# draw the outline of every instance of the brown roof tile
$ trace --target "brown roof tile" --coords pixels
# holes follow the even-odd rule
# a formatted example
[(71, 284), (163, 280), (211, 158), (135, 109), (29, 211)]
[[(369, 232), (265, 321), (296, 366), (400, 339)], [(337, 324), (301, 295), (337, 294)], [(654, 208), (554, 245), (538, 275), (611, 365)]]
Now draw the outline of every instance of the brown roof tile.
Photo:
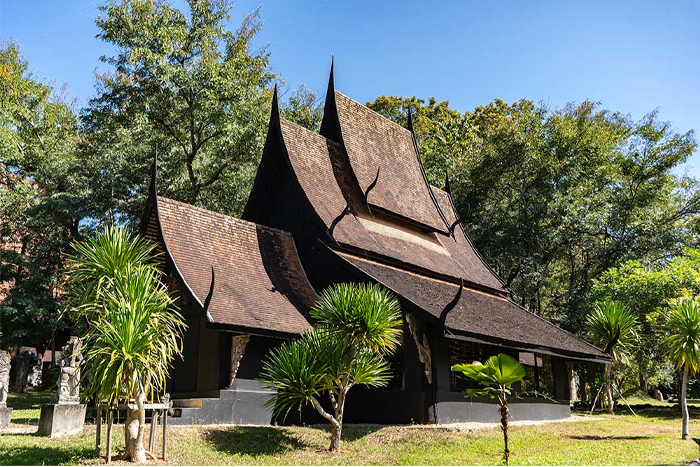
[[(582, 358), (610, 359), (604, 352), (528, 311), (505, 298), (465, 287), (456, 306), (446, 315), (446, 327), (454, 332), (484, 337), (488, 340), (514, 345), (520, 344), (526, 347), (542, 348)], [(455, 297), (459, 289), (458, 285), (417, 274), (340, 252), (341, 257), (394, 292), (404, 297), (435, 317), (439, 319), (443, 310)]]
[(368, 200), (370, 204), (412, 220), (437, 230), (445, 232), (447, 227), (431, 197), (429, 186), (423, 172), (411, 132), (335, 90), (335, 98), (343, 141), (353, 170), (363, 191), (374, 181), (378, 167), (380, 171), (378, 183), (369, 194)]
[(246, 328), (295, 334), (301, 333), (311, 327), (306, 317), (317, 296), (308, 281), (298, 258), (293, 238), (289, 233), (227, 216), (162, 197), (157, 197), (158, 216), (167, 248), (182, 277), (200, 304), (204, 304), (211, 285), (211, 266), (215, 271), (215, 286), (208, 310), (212, 322)]
[[(399, 222), (381, 215), (372, 216), (363, 209), (355, 209), (354, 213), (346, 215), (336, 226), (333, 233), (335, 240), (344, 245), (370, 252), (441, 275), (461, 279), (474, 284), (498, 290), (505, 291), (502, 283), (485, 265), (460, 229), (453, 239), (450, 235), (425, 231), (412, 225)], [(310, 202), (328, 229), (332, 222), (345, 208), (347, 198), (353, 196), (353, 186), (342, 167), (343, 161), (342, 147), (323, 137), (288, 121), (281, 120), (283, 140), (295, 175)], [(450, 212), (454, 218), (454, 212), (450, 206)]]

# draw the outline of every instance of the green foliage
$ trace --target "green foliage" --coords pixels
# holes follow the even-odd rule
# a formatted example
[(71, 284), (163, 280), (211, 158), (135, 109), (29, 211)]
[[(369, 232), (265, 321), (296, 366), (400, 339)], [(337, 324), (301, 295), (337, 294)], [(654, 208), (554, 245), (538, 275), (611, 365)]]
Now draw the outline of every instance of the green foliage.
[(302, 85), (295, 89), (286, 103), (281, 106), (281, 116), (286, 119), (295, 123), (315, 133), (319, 132), (323, 114), (323, 108), (318, 102), (317, 96), (305, 86)]
[[(383, 358), (393, 353), (399, 344), (401, 320), (401, 313), (398, 301), (385, 290), (374, 284), (335, 284), (323, 290), (311, 313), (316, 322), (315, 327), (296, 341), (286, 343), (271, 351), (263, 365), (260, 380), (265, 387), (275, 391), (268, 404), (276, 414), (286, 416), (293, 407), (300, 410), (304, 404), (311, 403), (317, 411), (333, 425), (330, 449), (338, 451), (346, 393), (354, 386), (359, 384), (371, 387), (385, 386), (390, 379), (389, 363)], [(318, 399), (324, 393), (328, 393), (333, 409), (331, 414), (323, 409)]]
[(184, 324), (166, 288), (159, 280), (160, 272), (152, 262), (153, 246), (138, 238), (132, 239), (122, 227), (109, 227), (95, 239), (76, 243), (69, 275), (77, 319), (85, 319), (87, 331), (84, 344), (85, 365), (84, 380), (86, 386), (85, 397), (111, 403), (144, 397), (150, 397), (164, 389), (170, 363), (175, 355), (181, 352), (181, 338)]
[(318, 326), (330, 335), (331, 339), (342, 343), (345, 347), (358, 350), (365, 348), (373, 352), (384, 354), (391, 353), (398, 346), (401, 333), (400, 327), (402, 322), (399, 305), (396, 299), (377, 285), (364, 283), (356, 284), (341, 283), (330, 286), (322, 293), (311, 311), (311, 317), (318, 321)]
[(686, 298), (678, 301), (671, 307), (671, 311), (667, 316), (663, 328), (668, 335), (662, 342), (667, 354), (678, 369), (685, 365), (691, 375), (697, 373), (700, 368), (700, 305), (696, 300)]
[(479, 389), (468, 389), (467, 393), (472, 396), (485, 396), (496, 397), (503, 394), (511, 394), (511, 384), (522, 380), (526, 375), (525, 369), (518, 361), (506, 354), (499, 354), (490, 357), (485, 363), (475, 362), (468, 364), (457, 364), (452, 366), (452, 371), (459, 372), (472, 379), (485, 388)]
[(269, 52), (265, 49), (253, 49), (252, 42), (262, 26), (258, 10), (245, 17), (235, 33), (226, 29), (232, 6), (228, 0), (187, 0), (187, 11), (181, 11), (166, 1), (112, 0), (103, 6), (96, 22), (100, 32), (98, 37), (116, 48), (116, 55), (102, 58), (113, 70), (98, 76), (98, 94), (82, 114), (89, 140), (89, 149), (103, 184), (97, 188), (106, 215), (120, 208), (129, 221), (138, 218), (146, 192), (148, 163), (157, 144), (163, 168), (161, 175), (165, 195), (227, 214), (239, 214), (249, 192), (262, 149), (271, 93), (267, 90), (275, 75), (269, 70)]
[(90, 322), (96, 318), (90, 311), (102, 313), (95, 304), (99, 304), (106, 294), (113, 292), (115, 280), (139, 270), (146, 268), (155, 275), (158, 271), (152, 263), (155, 246), (140, 237), (132, 238), (126, 229), (115, 227), (106, 227), (101, 234), (82, 242), (73, 243), (74, 254), (70, 255), (71, 264), (67, 270), (68, 276), (66, 283), (71, 292), (71, 304), (75, 307), (73, 311)]
[(0, 332), (2, 339), (0, 346), (28, 345), (42, 347), (47, 346), (54, 331), (65, 325), (57, 319), (62, 300), (59, 291), (60, 272), (64, 264), (64, 254), (71, 240), (77, 236), (79, 219), (83, 216), (86, 197), (81, 187), (84, 181), (78, 169), (79, 163), (75, 150), (78, 139), (76, 115), (65, 91), (40, 82), (32, 73), (17, 43), (2, 43), (0, 47), (0, 237), (2, 244), (0, 252)]
[(607, 301), (596, 305), (586, 321), (589, 340), (600, 348), (610, 353), (614, 360), (618, 362), (626, 362), (630, 353), (638, 342), (638, 323), (632, 312), (621, 302)]

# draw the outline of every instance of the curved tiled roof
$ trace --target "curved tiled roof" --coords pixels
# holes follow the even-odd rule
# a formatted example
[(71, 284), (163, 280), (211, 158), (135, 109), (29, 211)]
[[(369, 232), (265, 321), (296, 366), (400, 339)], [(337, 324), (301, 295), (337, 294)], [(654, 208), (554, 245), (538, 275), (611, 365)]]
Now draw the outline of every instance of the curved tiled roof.
[(271, 331), (288, 334), (300, 334), (311, 327), (307, 319), (308, 311), (317, 298), (307, 279), (298, 257), (293, 238), (289, 233), (227, 216), (158, 196), (155, 203), (160, 230), (167, 252), (186, 285), (198, 303), (204, 306), (210, 291), (213, 266), (215, 273), (214, 289), (207, 310), (210, 322), (252, 330)]
[[(599, 349), (526, 310), (505, 298), (464, 287), (455, 307), (447, 313), (445, 321), (446, 328), (460, 335), (477, 336), (487, 342), (542, 351), (549, 351), (557, 355), (590, 360), (609, 361), (610, 357)], [(439, 320), (444, 309), (456, 296), (459, 290), (458, 285), (385, 265), (349, 254), (338, 253), (343, 259), (364, 273), (427, 312)]]
[[(293, 171), (307, 197), (327, 228), (344, 209), (348, 198), (355, 209), (351, 213), (343, 217), (333, 230), (333, 236), (336, 241), (347, 246), (371, 252), (395, 262), (409, 265), (441, 275), (464, 280), (470, 283), (496, 290), (505, 291), (503, 284), (487, 267), (459, 228), (454, 238), (450, 235), (425, 231), (380, 215), (373, 216), (363, 209), (363, 201), (357, 199), (359, 193), (355, 193), (347, 172), (350, 168), (344, 166), (342, 146), (295, 124), (281, 119), (282, 137)], [(448, 219), (454, 220), (454, 213), (450, 203)], [(447, 196), (443, 191), (436, 194)]]
[(335, 101), (342, 137), (352, 168), (363, 191), (367, 189), (374, 180), (379, 167), (380, 173), (378, 182), (368, 197), (369, 204), (414, 221), (439, 231), (446, 232), (447, 228), (434, 201), (424, 174), (411, 132), (335, 90)]

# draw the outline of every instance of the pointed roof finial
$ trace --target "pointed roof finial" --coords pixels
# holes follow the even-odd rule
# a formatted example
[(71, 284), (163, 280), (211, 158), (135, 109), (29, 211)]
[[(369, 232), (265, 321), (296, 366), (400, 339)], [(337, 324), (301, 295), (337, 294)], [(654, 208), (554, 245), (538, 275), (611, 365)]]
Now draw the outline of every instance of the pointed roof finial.
[(413, 123), (412, 112), (410, 105), (409, 104), (408, 111), (407, 124), (408, 130), (412, 133), (414, 133)]
[(327, 94), (329, 93), (333, 94), (335, 90), (334, 81), (334, 55), (333, 53), (332, 57), (330, 70), (328, 87)]
[(449, 173), (446, 168), (445, 173), (445, 186), (444, 191), (448, 193), (451, 197), (452, 195), (450, 182)]
[(158, 151), (158, 147), (156, 144), (155, 151), (151, 171), (150, 183), (149, 190), (149, 197), (154, 199), (157, 195), (157, 163)]
[(275, 83), (273, 91), (273, 98), (271, 108), (270, 123), (277, 122), (280, 117), (279, 101), (278, 92), (278, 85), (279, 84)]

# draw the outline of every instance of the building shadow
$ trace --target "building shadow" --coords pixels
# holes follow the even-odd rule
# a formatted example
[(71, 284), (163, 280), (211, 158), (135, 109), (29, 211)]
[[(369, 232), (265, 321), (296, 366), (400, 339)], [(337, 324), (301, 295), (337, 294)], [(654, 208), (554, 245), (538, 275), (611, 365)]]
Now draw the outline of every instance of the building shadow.
[(7, 447), (2, 449), (2, 456), (0, 456), (0, 465), (48, 465), (77, 464), (84, 460), (94, 459), (95, 451), (94, 447), (77, 448), (73, 446), (63, 447), (40, 447), (34, 446), (28, 447)]
[[(384, 427), (383, 425), (373, 424), (343, 424), (342, 439), (344, 441), (354, 441), (359, 440), (380, 430)], [(327, 432), (330, 437), (331, 426), (322, 426)]]
[(253, 457), (263, 455), (280, 454), (290, 451), (309, 448), (310, 446), (292, 435), (290, 430), (278, 427), (254, 426), (233, 426), (229, 427), (214, 428), (206, 430), (204, 434), (205, 438), (216, 450), (230, 454), (248, 455)]

